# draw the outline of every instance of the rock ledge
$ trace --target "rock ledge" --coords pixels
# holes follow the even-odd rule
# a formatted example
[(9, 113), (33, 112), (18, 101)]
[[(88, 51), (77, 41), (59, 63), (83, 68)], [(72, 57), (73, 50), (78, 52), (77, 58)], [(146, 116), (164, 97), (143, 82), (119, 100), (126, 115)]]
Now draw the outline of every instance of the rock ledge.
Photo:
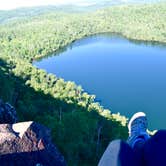
[(24, 166), (22, 165), (31, 166), (65, 166), (66, 164), (64, 158), (59, 152), (55, 146), (51, 141), (51, 137), (50, 130), (44, 126), (35, 122), (21, 122), (23, 123), (9, 124), (0, 124), (0, 165), (3, 166)]

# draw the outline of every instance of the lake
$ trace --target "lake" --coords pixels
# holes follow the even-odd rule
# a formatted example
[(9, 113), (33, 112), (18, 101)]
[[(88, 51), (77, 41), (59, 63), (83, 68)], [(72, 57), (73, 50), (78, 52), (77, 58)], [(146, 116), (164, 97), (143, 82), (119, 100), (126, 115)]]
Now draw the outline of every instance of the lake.
[(146, 113), (149, 121), (149, 127), (151, 130), (156, 129), (166, 129), (166, 45), (148, 43), (146, 42), (138, 42), (129, 40), (117, 35), (105, 34), (98, 35), (92, 36), (76, 41), (65, 48), (52, 55), (34, 62), (34, 65), (39, 68), (44, 69), (49, 73), (53, 73), (57, 76), (63, 78), (67, 81), (73, 81), (77, 84), (82, 86), (84, 90), (91, 94), (95, 94), (98, 100), (105, 108), (109, 108), (114, 113), (118, 112), (130, 118), (132, 114), (138, 111), (142, 111)]

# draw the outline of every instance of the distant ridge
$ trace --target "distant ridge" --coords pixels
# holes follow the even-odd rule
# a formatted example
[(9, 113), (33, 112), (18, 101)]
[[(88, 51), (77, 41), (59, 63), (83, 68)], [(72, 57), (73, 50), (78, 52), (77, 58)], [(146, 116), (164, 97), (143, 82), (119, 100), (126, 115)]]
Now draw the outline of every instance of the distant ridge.
[(0, 10), (0, 24), (4, 24), (15, 20), (27, 18), (43, 14), (50, 12), (68, 12), (72, 13), (79, 12), (84, 12), (93, 11), (102, 8), (110, 6), (125, 4), (130, 4), (145, 3), (164, 2), (166, 2), (166, 0), (115, 0), (117, 1), (111, 0), (107, 0), (100, 2), (102, 1), (94, 0), (90, 1), (90, 3), (86, 2), (88, 1), (86, 0), (84, 4), (84, 1), (81, 3), (72, 4), (56, 5), (41, 6), (29, 7), (25, 7), (9, 10)]

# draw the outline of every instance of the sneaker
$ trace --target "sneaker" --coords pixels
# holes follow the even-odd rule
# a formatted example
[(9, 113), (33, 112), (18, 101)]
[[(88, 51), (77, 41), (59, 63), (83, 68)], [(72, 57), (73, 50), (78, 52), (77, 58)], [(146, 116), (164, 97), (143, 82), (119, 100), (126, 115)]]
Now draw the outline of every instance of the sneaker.
[(128, 126), (129, 133), (129, 137), (127, 141), (129, 145), (133, 148), (134, 148), (134, 147), (136, 143), (136, 142), (140, 141), (144, 141), (144, 142), (150, 138), (149, 134), (147, 132), (148, 123), (147, 122), (146, 114), (142, 112), (137, 112), (139, 113), (135, 113), (130, 120)]

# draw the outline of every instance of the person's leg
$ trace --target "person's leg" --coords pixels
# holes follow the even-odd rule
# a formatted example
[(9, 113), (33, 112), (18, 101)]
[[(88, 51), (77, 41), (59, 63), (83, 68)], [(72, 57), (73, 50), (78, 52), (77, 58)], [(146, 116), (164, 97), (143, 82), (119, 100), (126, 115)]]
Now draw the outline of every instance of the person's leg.
[(135, 154), (140, 160), (140, 165), (142, 166), (143, 164), (143, 150), (145, 142), (150, 138), (149, 134), (147, 132), (148, 122), (146, 116), (147, 115), (143, 112), (136, 112), (131, 118), (128, 125), (129, 135), (128, 139), (127, 141), (129, 145), (133, 150)]
[(129, 132), (129, 136), (128, 141), (127, 139), (128, 144), (120, 140), (118, 140), (111, 142), (103, 155), (100, 161), (98, 166), (141, 166), (143, 165), (142, 161), (143, 157), (143, 148), (145, 143), (150, 137), (147, 132), (147, 127), (148, 125), (145, 113), (141, 112), (137, 112), (139, 113), (134, 114), (130, 120), (128, 126)]
[(121, 140), (115, 140), (110, 143), (99, 162), (98, 166), (139, 166), (139, 161), (132, 149), (128, 144)]
[(144, 146), (143, 152), (145, 165), (150, 166), (162, 166), (166, 165), (166, 130), (160, 130), (146, 142)]

